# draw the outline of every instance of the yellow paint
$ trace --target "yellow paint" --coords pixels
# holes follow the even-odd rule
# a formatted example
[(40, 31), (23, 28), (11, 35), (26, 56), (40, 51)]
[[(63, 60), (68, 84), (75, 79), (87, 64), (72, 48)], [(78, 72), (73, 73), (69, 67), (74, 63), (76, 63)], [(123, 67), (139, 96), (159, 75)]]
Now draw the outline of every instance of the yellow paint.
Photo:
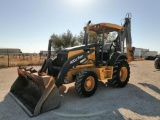
[(94, 52), (90, 54), (88, 56), (89, 61), (90, 60), (95, 60), (95, 52)]
[(85, 81), (84, 88), (87, 90), (85, 91), (90, 91), (94, 88), (95, 84), (95, 81), (93, 77), (91, 76), (87, 77), (87, 79)]
[(127, 48), (127, 61), (128, 63), (132, 61), (133, 59), (134, 52), (135, 48), (133, 47), (131, 48)]
[(124, 82), (126, 80), (128, 73), (128, 71), (126, 67), (122, 67), (120, 71), (120, 75), (119, 75), (122, 82)]
[(68, 59), (71, 57), (84, 52), (82, 48), (81, 50), (70, 51), (68, 55)]
[[(98, 79), (101, 81), (105, 80), (112, 79), (113, 69), (113, 67), (111, 66), (105, 66), (95, 67), (94, 63), (95, 59), (95, 52), (92, 52), (94, 53), (90, 53), (87, 57), (88, 57), (88, 61), (87, 59), (83, 64), (79, 65), (74, 68), (71, 69), (67, 72), (66, 81), (68, 81), (68, 83), (70, 83), (74, 81), (74, 77), (72, 76), (77, 76), (79, 72), (80, 72), (85, 69), (89, 69), (93, 71), (97, 74)], [(80, 50), (70, 51), (68, 55), (68, 59), (69, 58), (73, 56), (77, 55), (84, 52), (84, 50), (82, 49)], [(94, 48), (89, 48), (93, 50), (96, 48), (92, 47)], [(86, 83), (89, 87), (89, 83), (90, 82)]]
[[(93, 24), (89, 26), (89, 33), (98, 34), (96, 33), (102, 32), (105, 27), (105, 32), (104, 33), (108, 34), (110, 32), (123, 30), (123, 26), (117, 25), (118, 24), (106, 23), (101, 23), (97, 24)], [(84, 27), (84, 29), (85, 31), (87, 27)]]
[(111, 66), (101, 66), (100, 68), (96, 68), (96, 67), (90, 69), (93, 70), (97, 75), (99, 80), (101, 81), (105, 80), (112, 79), (113, 67)]
[(104, 81), (111, 79), (112, 79), (113, 69), (113, 67), (111, 66), (106, 66), (96, 67), (92, 64), (87, 64), (89, 65), (80, 65), (75, 68), (70, 69), (67, 74), (66, 80), (69, 82), (73, 82), (74, 81), (73, 78), (74, 74), (75, 76), (79, 74), (78, 73), (85, 69), (89, 69), (95, 72), (99, 80), (101, 81), (106, 80)]

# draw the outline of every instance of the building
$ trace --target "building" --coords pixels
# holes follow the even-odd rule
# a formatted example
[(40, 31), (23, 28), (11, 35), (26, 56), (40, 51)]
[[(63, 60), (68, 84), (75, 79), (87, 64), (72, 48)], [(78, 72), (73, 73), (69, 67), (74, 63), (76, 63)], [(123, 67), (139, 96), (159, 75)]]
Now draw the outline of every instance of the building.
[(134, 57), (143, 57), (145, 53), (149, 52), (149, 49), (137, 48), (135, 48), (134, 55)]
[[(49, 51), (45, 51), (41, 50), (39, 54), (43, 56), (47, 56), (48, 52)], [(55, 55), (56, 52), (55, 51), (51, 51), (51, 55)]]
[[(137, 58), (142, 58), (155, 57), (158, 55), (158, 51), (149, 51), (149, 49), (139, 48), (135, 48), (134, 53), (134, 57)], [(125, 51), (126, 53), (126, 49), (125, 47)]]

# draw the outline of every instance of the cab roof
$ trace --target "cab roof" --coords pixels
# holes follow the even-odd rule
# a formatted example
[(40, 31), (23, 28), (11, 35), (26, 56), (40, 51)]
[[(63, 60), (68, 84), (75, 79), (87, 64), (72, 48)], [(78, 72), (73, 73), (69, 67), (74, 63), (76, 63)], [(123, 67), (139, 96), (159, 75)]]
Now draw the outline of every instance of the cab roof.
[[(108, 23), (97, 23), (99, 24), (95, 24), (89, 25), (89, 33), (100, 34), (104, 33), (103, 32), (103, 29), (106, 31), (104, 32), (108, 34), (109, 32), (118, 31), (122, 30), (123, 28), (124, 27), (116, 24)], [(87, 27), (85, 25), (84, 29), (85, 31)]]

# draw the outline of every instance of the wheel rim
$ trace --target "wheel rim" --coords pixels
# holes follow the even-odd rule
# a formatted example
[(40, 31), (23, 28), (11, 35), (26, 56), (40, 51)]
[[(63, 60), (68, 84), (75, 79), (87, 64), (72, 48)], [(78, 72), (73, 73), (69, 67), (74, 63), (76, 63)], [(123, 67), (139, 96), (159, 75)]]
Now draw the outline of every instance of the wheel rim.
[(95, 84), (95, 81), (93, 77), (91, 76), (87, 77), (87, 78), (84, 85), (86, 91), (90, 91), (94, 88)]
[(120, 78), (122, 82), (123, 82), (127, 79), (128, 71), (126, 67), (122, 67), (120, 71)]

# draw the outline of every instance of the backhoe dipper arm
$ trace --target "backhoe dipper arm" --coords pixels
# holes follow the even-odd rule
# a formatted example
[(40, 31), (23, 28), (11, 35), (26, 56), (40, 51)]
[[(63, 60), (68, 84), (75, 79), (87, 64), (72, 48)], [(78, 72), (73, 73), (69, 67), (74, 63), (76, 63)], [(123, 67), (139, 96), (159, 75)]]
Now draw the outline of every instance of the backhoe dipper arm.
[(124, 43), (125, 37), (126, 39), (126, 46), (127, 54), (128, 62), (130, 62), (132, 60), (134, 52), (134, 48), (133, 50), (132, 45), (131, 30), (131, 17), (130, 19), (129, 15), (128, 13), (126, 19), (125, 17), (125, 22), (123, 26), (124, 30), (121, 32), (120, 41), (123, 41), (123, 45)]
[(127, 17), (125, 18), (125, 22), (123, 26), (124, 29), (121, 33), (120, 40), (123, 41), (124, 41), (125, 37), (126, 39), (126, 45), (127, 49), (132, 49), (132, 44), (131, 31), (131, 18)]

